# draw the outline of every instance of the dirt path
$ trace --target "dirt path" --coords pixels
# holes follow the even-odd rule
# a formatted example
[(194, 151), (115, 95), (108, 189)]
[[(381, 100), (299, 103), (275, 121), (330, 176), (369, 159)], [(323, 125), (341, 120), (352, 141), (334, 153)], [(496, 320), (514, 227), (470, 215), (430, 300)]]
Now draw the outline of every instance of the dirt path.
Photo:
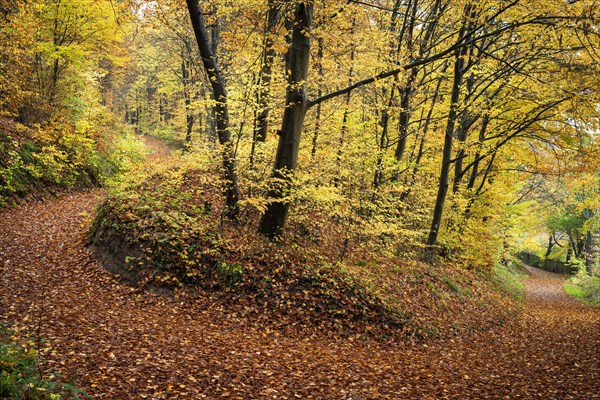
[(153, 163), (159, 161), (163, 161), (168, 160), (171, 156), (171, 151), (168, 144), (164, 141), (153, 136), (149, 135), (142, 135), (141, 139), (144, 143), (150, 150), (147, 158), (149, 162)]
[(46, 341), (43, 348), (47, 371), (60, 370), (97, 399), (193, 399), (197, 398), (292, 399), (600, 399), (600, 312), (566, 298), (560, 287), (562, 277), (533, 269), (528, 285), (526, 306), (523, 317), (492, 332), (464, 340), (442, 341), (412, 346), (371, 341), (357, 342), (333, 338), (286, 335), (237, 316), (206, 300), (191, 303), (136, 290), (120, 283), (101, 267), (85, 246), (85, 233), (93, 209), (102, 193), (94, 192), (67, 194), (45, 202), (36, 202), (0, 213), (0, 318), (35, 335), (38, 328)]

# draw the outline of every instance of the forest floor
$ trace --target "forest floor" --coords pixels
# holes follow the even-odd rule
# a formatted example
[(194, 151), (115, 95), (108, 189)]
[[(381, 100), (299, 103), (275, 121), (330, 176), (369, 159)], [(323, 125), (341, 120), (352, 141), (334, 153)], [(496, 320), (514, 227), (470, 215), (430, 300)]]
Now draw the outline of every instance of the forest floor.
[(523, 314), (485, 333), (477, 333), (465, 338), (436, 338), (411, 344), (371, 339), (360, 340), (275, 330), (225, 309), (208, 298), (182, 301), (173, 296), (138, 289), (122, 283), (100, 265), (86, 245), (86, 236), (94, 208), (105, 194), (99, 190), (63, 194), (47, 201), (35, 201), (0, 212), (0, 319), (36, 339), (44, 338), (39, 344), (45, 376), (58, 370), (93, 397), (100, 399), (194, 399), (198, 398), (289, 399), (600, 399), (600, 310), (583, 305), (565, 295), (561, 285), (565, 277), (530, 268)]

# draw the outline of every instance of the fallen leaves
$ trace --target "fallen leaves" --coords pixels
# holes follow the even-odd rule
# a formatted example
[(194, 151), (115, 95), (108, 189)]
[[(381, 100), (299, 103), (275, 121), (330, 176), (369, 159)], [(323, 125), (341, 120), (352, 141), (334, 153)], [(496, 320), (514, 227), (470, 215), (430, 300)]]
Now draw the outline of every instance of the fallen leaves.
[[(495, 325), (488, 331), (412, 344), (391, 341), (383, 342), (357, 337), (350, 340), (321, 331), (310, 335), (291, 326), (287, 328), (266, 321), (277, 316), (269, 310), (229, 306), (199, 293), (195, 299), (139, 291), (117, 281), (95, 261), (86, 247), (80, 212), (90, 212), (97, 201), (97, 192), (64, 195), (43, 203), (37, 202), (0, 213), (0, 309), (2, 319), (35, 335), (39, 327), (43, 342), (44, 374), (61, 372), (98, 399), (144, 398), (151, 399), (295, 399), (482, 399), (525, 398), (562, 399), (600, 399), (597, 386), (600, 376), (598, 353), (600, 346), (600, 312), (567, 299), (560, 290), (560, 278), (533, 270), (534, 275), (528, 284), (527, 300), (522, 317), (503, 325)], [(423, 307), (419, 312), (425, 317), (427, 310)], [(479, 313), (478, 318), (494, 318)]]

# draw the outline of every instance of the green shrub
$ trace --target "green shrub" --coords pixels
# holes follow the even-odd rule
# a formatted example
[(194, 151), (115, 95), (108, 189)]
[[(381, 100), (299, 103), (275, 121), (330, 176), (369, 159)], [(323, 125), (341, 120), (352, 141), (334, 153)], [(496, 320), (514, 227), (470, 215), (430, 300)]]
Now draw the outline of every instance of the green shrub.
[(239, 282), (243, 275), (243, 268), (241, 265), (236, 263), (230, 264), (224, 261), (220, 261), (217, 265), (217, 272), (219, 276), (225, 283), (227, 285), (233, 286)]
[(0, 399), (20, 399), (51, 400), (91, 398), (81, 390), (67, 383), (57, 381), (59, 374), (53, 374), (45, 378), (40, 372), (40, 360), (32, 342), (22, 340), (16, 332), (0, 326)]
[(600, 306), (600, 277), (586, 275), (585, 272), (580, 272), (579, 274), (570, 279), (570, 281), (563, 286), (567, 294), (585, 303), (595, 306)]
[(93, 131), (90, 124), (73, 124), (57, 122), (44, 127), (30, 128), (14, 123), (11, 130), (0, 132), (0, 207), (11, 202), (11, 198), (21, 196), (36, 188), (49, 187), (86, 187), (102, 184), (117, 173), (128, 170), (142, 161), (147, 151), (142, 141), (126, 127), (117, 124), (96, 126)]

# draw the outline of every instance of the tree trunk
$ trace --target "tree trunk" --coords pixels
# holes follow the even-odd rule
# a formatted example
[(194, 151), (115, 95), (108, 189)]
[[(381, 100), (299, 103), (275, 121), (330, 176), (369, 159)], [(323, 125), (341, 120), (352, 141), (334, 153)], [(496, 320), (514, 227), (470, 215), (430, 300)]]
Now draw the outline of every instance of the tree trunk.
[[(336, 161), (338, 171), (336, 177), (334, 177), (334, 186), (339, 186), (341, 175), (341, 169), (343, 149), (348, 131), (348, 121), (351, 97), (351, 91), (345, 94), (345, 102), (340, 135), (339, 144)], [(351, 49), (350, 57), (349, 80), (348, 85), (352, 84), (352, 80), (354, 72), (355, 47), (354, 42)], [(356, 20), (357, 19), (353, 18), (352, 25), (349, 33), (350, 37), (354, 35)]]
[(474, 76), (472, 73), (466, 82), (467, 92), (463, 102), (465, 106), (463, 110), (457, 136), (458, 144), (459, 148), (456, 155), (454, 168), (455, 170), (453, 184), (453, 192), (457, 193), (459, 190), (464, 172), (463, 171), (463, 167), (464, 159), (467, 155), (465, 148), (465, 144), (468, 138), (469, 130), (477, 117), (472, 117), (470, 112), (468, 112), (466, 103), (472, 94), (474, 81)]
[(585, 235), (585, 242), (584, 246), (585, 260), (586, 270), (589, 276), (592, 274), (592, 267), (594, 263), (593, 250), (593, 235), (589, 230)]
[(295, 21), (290, 48), (287, 68), (290, 72), (286, 97), (286, 102), (274, 168), (273, 177), (277, 181), (269, 191), (268, 196), (269, 201), (266, 211), (261, 220), (259, 232), (263, 235), (272, 240), (279, 238), (283, 233), (289, 210), (289, 202), (285, 198), (291, 187), (291, 179), (290, 175), (296, 168), (301, 136), (304, 120), (309, 104), (305, 89), (305, 83), (307, 78), (310, 54), (310, 38), (309, 34), (312, 23), (313, 2), (297, 2), (295, 13)]
[(441, 72), (440, 77), (438, 78), (429, 109), (423, 126), (421, 138), (417, 155), (415, 159), (413, 168), (410, 179), (408, 184), (405, 184), (407, 187), (401, 195), (402, 200), (406, 199), (410, 194), (415, 184), (417, 175), (424, 152), (424, 146), (426, 138), (428, 134), (430, 124), (431, 124), (433, 112), (438, 101), (438, 97), (440, 96), (440, 88), (444, 79), (444, 75), (447, 69), (449, 64), (448, 62), (444, 62)]
[(185, 54), (182, 54), (181, 68), (182, 72), (182, 81), (183, 87), (184, 101), (186, 113), (186, 131), (185, 142), (188, 146), (191, 142), (191, 138), (194, 119), (193, 113), (191, 109), (191, 101), (189, 71), (186, 66)]
[[(403, 89), (401, 89), (400, 113), (398, 126), (399, 132), (399, 137), (395, 152), (395, 158), (397, 162), (401, 161), (405, 152), (408, 134), (408, 128), (410, 117), (410, 101), (413, 88), (413, 84), (418, 72), (418, 67), (413, 67), (407, 81)], [(412, 53), (413, 45), (413, 32), (415, 23), (417, 7), (416, 2), (409, 1), (408, 6), (407, 15), (404, 21), (405, 28), (403, 27), (402, 33), (400, 39), (404, 36), (404, 32), (406, 28), (406, 49)], [(396, 174), (395, 179), (399, 179), (399, 174)], [(410, 18), (406, 21), (409, 14), (410, 14)], [(400, 48), (401, 43), (397, 44)]]
[(235, 157), (233, 151), (233, 144), (229, 127), (229, 119), (227, 99), (227, 95), (224, 82), (209, 43), (208, 36), (203, 16), (199, 6), (198, 0), (186, 0), (194, 32), (198, 45), (203, 64), (206, 72), (208, 74), (216, 104), (214, 108), (215, 112), (215, 119), (217, 134), (220, 143), (223, 147), (223, 163), (224, 177), (226, 181), (225, 193), (226, 197), (226, 215), (232, 218), (236, 218), (239, 212), (239, 200), (241, 196), (236, 172)]
[[(322, 63), (323, 57), (323, 40), (321, 36), (317, 40), (317, 70), (319, 74), (319, 79), (317, 93), (317, 98), (322, 97), (322, 81), (324, 77), (323, 67)], [(311, 158), (315, 158), (316, 154), (318, 141), (318, 137), (320, 128), (321, 120), (321, 105), (320, 102), (317, 106), (315, 120), (315, 126), (312, 139)]]
[[(379, 123), (382, 128), (381, 136), (379, 137), (378, 144), (379, 146), (374, 177), (373, 182), (373, 186), (376, 190), (380, 186), (383, 180), (383, 163), (386, 149), (388, 148), (389, 136), (388, 137), (389, 115), (388, 111), (390, 107), (382, 109), (382, 115)], [(392, 92), (390, 98), (390, 103), (392, 102), (394, 95), (394, 88), (392, 88)]]
[(489, 123), (489, 117), (487, 114), (483, 119), (481, 127), (479, 134), (479, 142), (478, 144), (479, 148), (475, 154), (471, 173), (467, 187), (467, 190), (470, 190), (474, 188), (475, 182), (479, 173), (480, 155), (481, 157), (480, 150), (483, 145), (483, 142), (485, 138), (485, 134)]
[[(215, 63), (218, 65), (218, 61), (217, 57), (220, 38), (220, 23), (218, 17), (210, 30), (210, 40), (209, 47)], [(210, 106), (209, 119), (210, 126), (209, 127), (209, 143), (213, 145), (215, 144), (218, 137), (217, 114), (216, 106)], [(217, 5), (213, 4), (211, 7), (211, 13), (216, 15), (218, 10)], [(215, 95), (212, 90), (210, 93), (212, 100), (215, 100)], [(223, 85), (225, 85), (225, 81), (223, 79)], [(209, 76), (209, 82), (211, 79), (209, 74)]]
[(401, 161), (405, 152), (408, 134), (408, 128), (410, 117), (410, 100), (413, 88), (412, 86), (417, 74), (417, 68), (412, 68), (407, 82), (404, 88), (401, 90), (400, 111), (398, 126), (399, 132), (399, 137), (395, 152), (395, 158), (397, 162)]
[[(426, 261), (432, 262), (435, 257), (435, 251), (434, 247), (437, 243), (438, 236), (441, 225), (443, 210), (449, 184), (449, 175), (451, 163), (453, 140), (458, 111), (460, 95), (464, 73), (464, 63), (465, 49), (461, 48), (456, 51), (456, 57), (454, 67), (454, 77), (450, 103), (450, 109), (448, 117), (444, 139), (444, 145), (437, 193), (433, 216), (427, 243), (428, 248), (425, 255)], [(459, 34), (459, 41), (464, 40), (464, 33), (467, 28), (465, 22)], [(469, 12), (465, 12), (465, 16), (469, 15)], [(465, 9), (468, 9), (468, 4)]]
[(554, 235), (552, 234), (549, 235), (547, 250), (544, 256), (544, 258), (548, 258), (552, 252), (552, 250), (554, 246), (555, 241), (554, 240)]
[(277, 21), (279, 13), (279, 5), (277, 5), (275, 0), (269, 0), (268, 7), (267, 22), (265, 28), (265, 33), (262, 63), (257, 86), (258, 113), (255, 120), (254, 127), (254, 137), (256, 141), (265, 142), (267, 137), (269, 109), (269, 104), (268, 99), (270, 88), (273, 61), (275, 56), (275, 51), (273, 47), (274, 42), (273, 38), (275, 34)]

